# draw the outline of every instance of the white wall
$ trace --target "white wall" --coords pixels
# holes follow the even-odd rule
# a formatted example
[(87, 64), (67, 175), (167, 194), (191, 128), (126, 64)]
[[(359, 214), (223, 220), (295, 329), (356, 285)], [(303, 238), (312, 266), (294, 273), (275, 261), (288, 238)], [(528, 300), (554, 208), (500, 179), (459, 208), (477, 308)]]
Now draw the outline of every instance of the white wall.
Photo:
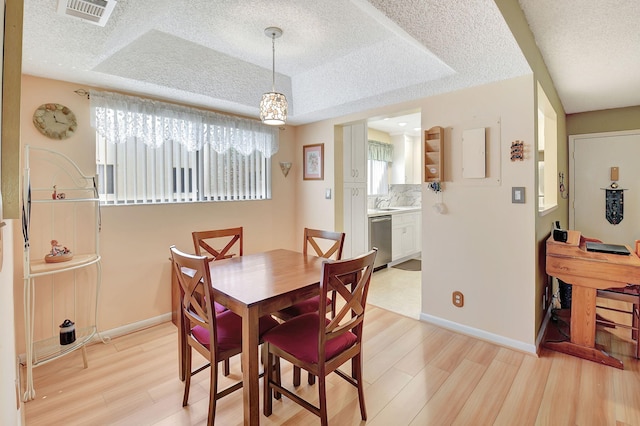
[[(429, 98), (422, 105), (423, 129), (438, 125), (445, 128), (445, 180), (443, 193), (437, 195), (423, 186), (423, 264), (422, 271), (423, 289), (422, 298), (423, 318), (529, 351), (535, 351), (535, 217), (535, 157), (529, 154), (523, 162), (511, 162), (509, 157), (511, 141), (524, 140), (530, 150), (534, 143), (534, 104), (533, 77), (529, 76)], [(464, 129), (488, 128), (486, 143), (488, 173), (486, 179), (462, 179), (461, 135)], [(511, 190), (512, 186), (525, 187), (526, 204), (511, 204)], [(461, 291), (465, 297), (464, 307), (458, 308), (451, 303), (452, 291)], [(446, 206), (446, 214), (439, 214), (428, 207), (441, 200)]]
[[(535, 224), (537, 214), (535, 202), (531, 195), (535, 193), (535, 158), (531, 155), (523, 162), (509, 162), (511, 141), (524, 140), (530, 150), (534, 144), (534, 88), (533, 75), (506, 81), (428, 98), (298, 127), (296, 141), (297, 157), (301, 158), (301, 145), (323, 142), (336, 155), (335, 181), (331, 182), (332, 170), (325, 169), (325, 182), (302, 181), (297, 187), (298, 228), (306, 225), (340, 229), (342, 209), (339, 194), (334, 199), (332, 212), (323, 196), (323, 187), (331, 185), (341, 186), (341, 143), (339, 132), (334, 134), (334, 127), (345, 123), (414, 108), (422, 109), (422, 129), (438, 125), (445, 128), (445, 189), (441, 196), (448, 209), (448, 214), (438, 215), (429, 207), (439, 198), (423, 184), (422, 267), (423, 291), (422, 318), (526, 351), (535, 352), (536, 316), (535, 278), (537, 270)], [(489, 127), (487, 147), (487, 179), (470, 181), (461, 179), (461, 134), (464, 129)], [(511, 204), (511, 186), (526, 187), (526, 204)], [(451, 293), (457, 289), (465, 294), (465, 307), (456, 309), (451, 302)]]
[(3, 331), (0, 335), (0, 379), (0, 425), (21, 425), (21, 410), (18, 411), (16, 389), (17, 384), (16, 369), (16, 353), (14, 323), (14, 299), (12, 282), (13, 278), (13, 225), (13, 220), (6, 220), (7, 224), (2, 230), (1, 248), (3, 257), (3, 263), (0, 273), (0, 323)]

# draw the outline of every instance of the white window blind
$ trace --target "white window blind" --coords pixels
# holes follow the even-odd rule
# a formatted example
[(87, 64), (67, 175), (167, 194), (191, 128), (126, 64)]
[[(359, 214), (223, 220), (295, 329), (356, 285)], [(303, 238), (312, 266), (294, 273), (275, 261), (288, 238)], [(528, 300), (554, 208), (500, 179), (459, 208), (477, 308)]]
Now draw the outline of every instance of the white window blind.
[(167, 104), (119, 95), (92, 92), (92, 123), (96, 129), (97, 170), (99, 181), (99, 192), (102, 203), (108, 205), (271, 199), (271, 155), (278, 151), (277, 129), (254, 121)]

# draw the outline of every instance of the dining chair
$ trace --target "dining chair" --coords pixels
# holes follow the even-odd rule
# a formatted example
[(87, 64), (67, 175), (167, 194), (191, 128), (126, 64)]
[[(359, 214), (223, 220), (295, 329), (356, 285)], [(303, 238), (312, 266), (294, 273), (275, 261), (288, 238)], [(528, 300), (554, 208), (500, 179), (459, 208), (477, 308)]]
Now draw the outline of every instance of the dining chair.
[[(186, 337), (185, 360), (185, 388), (182, 405), (187, 407), (191, 381), (191, 377), (210, 366), (209, 412), (207, 425), (213, 425), (215, 417), (216, 401), (242, 387), (242, 382), (236, 383), (218, 392), (217, 373), (216, 364), (242, 352), (242, 318), (229, 310), (215, 314), (212, 308), (214, 299), (208, 261), (206, 256), (188, 254), (180, 251), (174, 246), (170, 246), (173, 268), (180, 286), (180, 294), (181, 334)], [(279, 323), (268, 315), (259, 319), (259, 332), (260, 336)], [(198, 351), (209, 363), (192, 371), (192, 348)]]
[[(235, 228), (201, 231), (193, 231), (192, 235), (195, 251), (197, 255), (206, 255), (209, 262), (231, 257), (235, 255), (243, 256), (243, 227), (235, 227)], [(237, 253), (230, 252), (232, 249), (237, 251)], [(222, 246), (222, 248), (213, 248), (218, 247)]]
[[(334, 289), (339, 300), (344, 302), (331, 319), (327, 318), (327, 305), (320, 304), (318, 312), (307, 313), (289, 320), (269, 330), (263, 337), (266, 346), (267, 358), (266, 365), (278, 364), (282, 358), (318, 377), (319, 406), (313, 405), (295, 393), (282, 386), (276, 369), (266, 369), (264, 379), (264, 398), (263, 411), (265, 416), (270, 416), (273, 410), (272, 401), (274, 394), (284, 395), (321, 418), (322, 426), (327, 424), (326, 376), (333, 371), (357, 388), (362, 421), (367, 419), (364, 396), (362, 362), (363, 326), (368, 290), (377, 249), (373, 248), (370, 252), (355, 258), (337, 261), (328, 260), (323, 262), (320, 285), (321, 301)], [(338, 368), (350, 359), (352, 362), (351, 375), (342, 372)]]
[[(596, 323), (600, 324), (606, 327), (619, 327), (631, 330), (631, 338), (635, 343), (635, 358), (640, 359), (640, 285), (633, 284), (629, 284), (625, 287), (602, 289), (597, 289), (597, 299), (604, 299), (614, 301), (625, 302), (628, 308), (622, 307), (613, 307), (609, 304), (597, 303), (596, 308), (631, 316), (631, 325), (626, 322), (620, 322), (620, 320), (613, 321), (600, 315), (596, 316)], [(640, 240), (635, 240), (635, 250), (636, 254), (640, 255)]]
[[(309, 254), (328, 259), (340, 260), (342, 256), (345, 234), (346, 233), (304, 228), (303, 254), (307, 255)], [(274, 313), (273, 315), (281, 320), (285, 321), (303, 314), (318, 311), (321, 299), (320, 296), (315, 296)], [(294, 366), (293, 373), (293, 380), (294, 386), (300, 386), (300, 368)], [(332, 315), (335, 314), (335, 292), (332, 292), (331, 297), (326, 297), (325, 303), (332, 308)], [(308, 374), (308, 384), (314, 384), (315, 380), (313, 375)]]
[[(191, 232), (196, 255), (206, 255), (209, 262), (229, 258), (236, 255), (243, 256), (243, 227), (234, 227), (225, 229), (198, 231)], [(228, 359), (223, 362), (223, 374), (227, 377), (230, 373), (230, 363)], [(216, 302), (214, 306), (216, 312), (222, 312), (226, 311), (226, 307)]]

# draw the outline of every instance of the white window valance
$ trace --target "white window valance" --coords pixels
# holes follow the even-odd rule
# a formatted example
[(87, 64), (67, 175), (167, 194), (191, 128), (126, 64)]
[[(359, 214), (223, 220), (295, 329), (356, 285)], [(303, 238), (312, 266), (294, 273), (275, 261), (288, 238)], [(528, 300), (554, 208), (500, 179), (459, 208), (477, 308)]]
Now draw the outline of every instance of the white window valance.
[(373, 140), (368, 140), (368, 159), (371, 160), (383, 161), (389, 163), (393, 162), (393, 145)]
[(168, 141), (176, 141), (186, 146), (187, 150), (192, 151), (200, 150), (207, 143), (218, 153), (223, 153), (232, 148), (244, 155), (249, 155), (255, 151), (261, 152), (267, 159), (277, 152), (279, 148), (277, 128), (263, 124), (258, 121), (158, 101), (102, 91), (90, 91), (91, 126), (107, 141), (113, 143), (124, 143), (131, 138), (135, 138), (152, 147), (159, 147)]

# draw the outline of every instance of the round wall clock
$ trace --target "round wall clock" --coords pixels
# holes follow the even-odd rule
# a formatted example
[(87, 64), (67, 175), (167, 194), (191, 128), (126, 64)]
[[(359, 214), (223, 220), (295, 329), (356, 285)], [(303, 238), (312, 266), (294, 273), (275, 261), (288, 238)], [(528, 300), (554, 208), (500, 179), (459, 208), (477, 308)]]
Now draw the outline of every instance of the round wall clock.
[(33, 117), (33, 124), (42, 134), (50, 138), (59, 140), (68, 138), (74, 134), (77, 128), (77, 123), (75, 115), (70, 109), (62, 105), (55, 103), (48, 103), (42, 105), (35, 110)]

